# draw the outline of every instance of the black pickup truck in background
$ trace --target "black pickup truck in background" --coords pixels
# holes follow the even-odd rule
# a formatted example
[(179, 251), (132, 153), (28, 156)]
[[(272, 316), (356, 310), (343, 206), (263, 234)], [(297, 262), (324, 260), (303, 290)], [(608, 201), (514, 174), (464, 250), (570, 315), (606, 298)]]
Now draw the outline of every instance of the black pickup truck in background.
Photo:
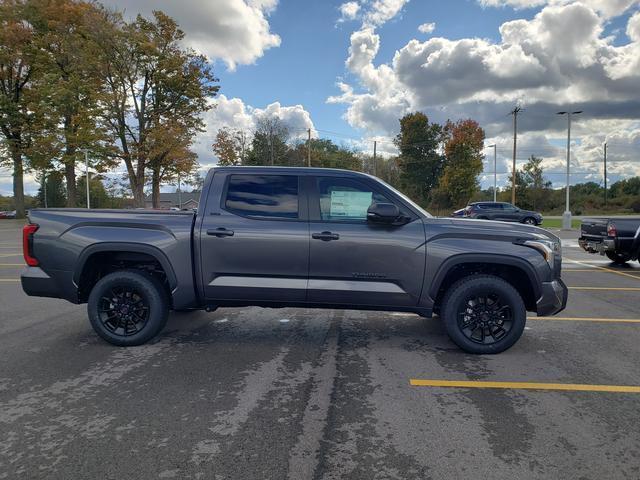
[(614, 263), (621, 264), (638, 259), (640, 255), (640, 217), (613, 217), (611, 218), (584, 218), (581, 223), (581, 235), (579, 239), (579, 244), (586, 252), (604, 254)]

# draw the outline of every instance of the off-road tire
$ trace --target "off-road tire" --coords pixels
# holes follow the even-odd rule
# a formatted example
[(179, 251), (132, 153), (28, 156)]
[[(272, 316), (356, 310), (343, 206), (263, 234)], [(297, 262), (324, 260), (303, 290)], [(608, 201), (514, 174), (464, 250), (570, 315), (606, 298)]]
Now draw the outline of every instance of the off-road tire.
[[(501, 278), (493, 275), (474, 275), (463, 278), (452, 285), (445, 294), (441, 306), (441, 316), (450, 339), (464, 351), (476, 354), (493, 354), (502, 352), (514, 345), (523, 333), (526, 321), (526, 311), (524, 303), (518, 291), (510, 284)], [(485, 295), (500, 299), (500, 305), (508, 306), (510, 321), (510, 326), (504, 335), (488, 344), (480, 343), (471, 339), (464, 331), (465, 318), (469, 299)], [(499, 319), (494, 327), (499, 328)], [(506, 321), (503, 325), (506, 331)], [(484, 341), (484, 332), (484, 328), (482, 335)]]
[[(155, 337), (164, 327), (167, 321), (169, 310), (168, 294), (160, 281), (148, 273), (132, 270), (124, 270), (111, 273), (100, 279), (93, 288), (89, 296), (87, 306), (89, 319), (93, 328), (98, 335), (111, 344), (119, 346), (134, 346), (143, 344)], [(126, 293), (119, 298), (117, 292), (131, 292), (128, 309), (123, 315), (118, 298), (126, 299)], [(134, 322), (139, 318), (144, 318), (145, 322), (139, 321), (136, 325), (142, 324), (139, 330), (133, 328)], [(117, 308), (118, 312), (114, 316), (110, 316)]]

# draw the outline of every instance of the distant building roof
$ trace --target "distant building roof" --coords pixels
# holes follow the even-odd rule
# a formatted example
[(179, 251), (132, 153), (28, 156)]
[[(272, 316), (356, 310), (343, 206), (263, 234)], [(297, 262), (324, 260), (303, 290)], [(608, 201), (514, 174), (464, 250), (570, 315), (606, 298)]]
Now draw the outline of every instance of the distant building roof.
[[(160, 193), (160, 203), (165, 203), (173, 205), (178, 205), (179, 201), (181, 200), (183, 204), (189, 201), (199, 202), (200, 192), (183, 192), (180, 194), (176, 192), (171, 193)], [(152, 199), (152, 195), (146, 195), (145, 198), (145, 202), (151, 203)]]

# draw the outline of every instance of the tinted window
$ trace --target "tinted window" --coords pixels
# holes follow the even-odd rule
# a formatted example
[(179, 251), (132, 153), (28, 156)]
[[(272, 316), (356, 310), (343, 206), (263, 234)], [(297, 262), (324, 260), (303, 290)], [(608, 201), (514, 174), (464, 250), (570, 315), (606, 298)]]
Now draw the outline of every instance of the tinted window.
[(294, 176), (274, 175), (230, 175), (225, 202), (225, 208), (229, 211), (240, 215), (261, 217), (298, 218), (298, 178)]
[(320, 212), (322, 220), (352, 220), (365, 221), (366, 219), (367, 210), (372, 203), (392, 203), (385, 196), (378, 193), (364, 183), (351, 179), (332, 177), (323, 177), (317, 179), (320, 199)]

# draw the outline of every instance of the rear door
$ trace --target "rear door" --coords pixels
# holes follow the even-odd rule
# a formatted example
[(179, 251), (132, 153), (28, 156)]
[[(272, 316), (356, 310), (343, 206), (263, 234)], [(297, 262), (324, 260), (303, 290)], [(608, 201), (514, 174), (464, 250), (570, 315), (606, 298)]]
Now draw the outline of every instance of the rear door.
[[(416, 306), (420, 296), (424, 272), (426, 251), (424, 225), (420, 218), (398, 199), (383, 191), (375, 182), (359, 178), (332, 176), (308, 177), (309, 186), (310, 230), (311, 235), (308, 294), (308, 302), (324, 304), (383, 306)], [(409, 220), (405, 225), (391, 226), (368, 223), (366, 219), (367, 210), (372, 202), (385, 203), (395, 203)]]
[(503, 211), (502, 216), (503, 220), (507, 221), (516, 222), (520, 221), (520, 211), (516, 207), (511, 204), (504, 203), (506, 204), (501, 204)]
[(223, 171), (215, 174), (201, 229), (200, 242), (202, 280), (206, 299), (210, 301), (229, 300), (300, 302), (305, 301), (309, 254), (309, 229), (307, 219), (308, 213), (306, 196), (302, 194), (299, 175), (291, 174), (236, 173)]

